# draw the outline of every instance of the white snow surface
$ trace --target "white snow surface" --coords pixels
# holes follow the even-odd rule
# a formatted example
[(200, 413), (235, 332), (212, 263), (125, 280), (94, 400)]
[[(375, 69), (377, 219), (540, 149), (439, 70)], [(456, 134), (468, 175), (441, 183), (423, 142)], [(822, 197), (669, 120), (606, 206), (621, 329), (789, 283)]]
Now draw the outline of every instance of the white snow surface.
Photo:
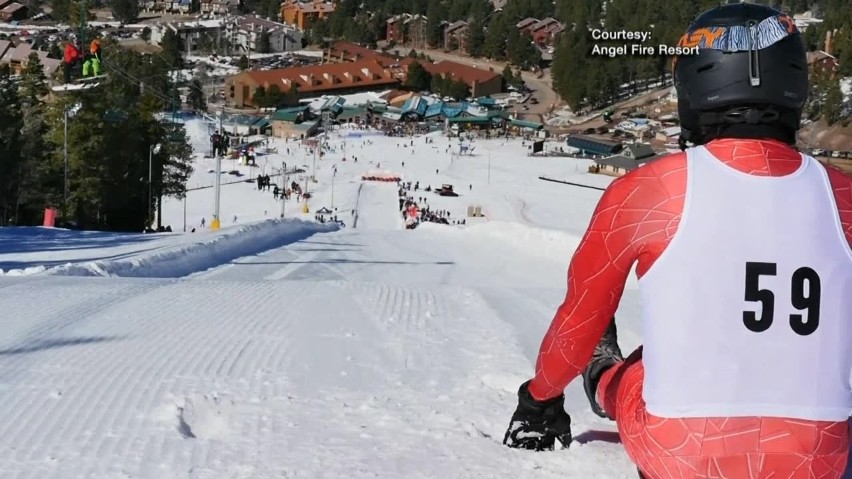
[[(473, 140), (473, 156), (450, 155), (445, 148), (459, 143), (437, 134), (413, 138), (388, 138), (364, 131), (331, 133), (328, 144), (335, 148), (318, 161), (307, 214), (291, 199), (280, 221), (281, 204), (249, 182), (222, 186), (222, 230), (200, 228), (202, 216), (209, 226), (213, 203), (212, 188), (190, 191), (186, 204), (189, 233), (153, 234), (88, 233), (46, 228), (0, 228), (0, 308), (4, 329), (0, 344), (0, 476), (12, 478), (194, 478), (635, 478), (635, 469), (621, 447), (614, 424), (591, 413), (578, 379), (565, 390), (576, 440), (569, 449), (546, 453), (512, 450), (501, 444), (521, 383), (532, 376), (539, 343), (564, 293), (566, 268), (601, 192), (536, 179), (540, 175), (601, 187), (611, 179), (587, 173), (588, 161), (565, 158), (529, 158), (520, 140)], [(449, 209), (452, 218), (464, 217), (467, 206), (481, 205), (486, 218), (467, 218), (467, 226), (428, 224), (404, 231), (394, 183), (363, 182), (360, 175), (376, 169), (392, 171), (424, 187), (452, 183), (460, 196), (453, 198), (418, 191), (434, 209)], [(641, 343), (637, 281), (630, 279), (617, 315), (622, 348), (629, 352)], [(314, 166), (307, 149), (293, 141), (276, 143), (277, 153), (259, 157), (256, 169), (224, 163), (253, 177), (282, 164)], [(182, 231), (184, 202), (170, 200), (164, 205), (163, 223)], [(199, 158), (189, 186), (211, 185), (213, 160)], [(314, 210), (336, 208), (345, 227), (314, 223)], [(198, 121), (186, 124), (197, 150), (206, 151), (207, 127)]]

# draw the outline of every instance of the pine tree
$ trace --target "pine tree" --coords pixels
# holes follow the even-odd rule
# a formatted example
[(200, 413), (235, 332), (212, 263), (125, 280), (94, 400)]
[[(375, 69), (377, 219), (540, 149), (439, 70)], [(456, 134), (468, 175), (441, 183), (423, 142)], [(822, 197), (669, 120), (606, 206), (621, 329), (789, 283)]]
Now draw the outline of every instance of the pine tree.
[(21, 104), (18, 96), (17, 87), (11, 78), (11, 73), (7, 64), (0, 66), (0, 216), (0, 225), (5, 225), (10, 217), (16, 216), (17, 206), (18, 181), (21, 162), (20, 132), (22, 124)]
[(248, 70), (250, 66), (248, 57), (245, 55), (241, 55), (243, 56), (240, 56), (237, 62), (237, 67), (242, 71)]
[(430, 47), (439, 47), (443, 45), (444, 39), (443, 35), (444, 31), (443, 22), (446, 21), (447, 13), (443, 3), (439, 0), (429, 0), (427, 11), (427, 20), (426, 31), (427, 41)]
[(468, 55), (475, 58), (481, 56), (483, 52), (485, 37), (482, 24), (478, 19), (474, 18), (468, 25), (467, 38)]
[(206, 98), (203, 89), (203, 85), (200, 79), (196, 78), (191, 81), (189, 87), (188, 100), (192, 109), (196, 111), (205, 111), (207, 108)]
[(432, 75), (418, 62), (413, 62), (408, 68), (408, 72), (405, 83), (405, 86), (414, 91), (422, 91), (429, 90), (432, 82)]
[(170, 66), (177, 69), (182, 68), (183, 64), (182, 52), (184, 51), (183, 39), (177, 35), (173, 30), (169, 28), (165, 32), (159, 45), (161, 47), (162, 51), (160, 55), (168, 64)]
[(257, 52), (264, 54), (271, 52), (270, 35), (268, 31), (263, 31), (259, 37), (257, 43)]
[(502, 85), (503, 85), (502, 89), (505, 90), (510, 86), (514, 86), (515, 80), (515, 76), (510, 65), (507, 64), (501, 74), (502, 80)]
[(189, 177), (193, 171), (192, 160), (193, 149), (190, 145), (183, 124), (174, 124), (165, 133), (169, 136), (169, 141), (163, 144), (163, 148), (160, 153), (161, 160), (156, 188), (157, 198), (157, 227), (162, 226), (162, 211), (163, 197), (171, 197), (182, 199), (186, 193), (186, 185)]
[(825, 97), (823, 109), (824, 117), (828, 125), (832, 125), (839, 122), (842, 118), (843, 104), (843, 95), (841, 90), (839, 81), (835, 80), (827, 81), (827, 88), (825, 92)]
[(70, 19), (71, 9), (71, 0), (50, 0), (51, 10), (51, 18), (56, 21), (66, 21)]
[(261, 85), (256, 88), (252, 96), (251, 103), (256, 107), (261, 108), (265, 108), (269, 106), (266, 89), (265, 87)]
[(47, 150), (44, 144), (44, 137), (47, 132), (47, 125), (45, 121), (45, 104), (43, 100), (48, 91), (44, 72), (39, 57), (32, 52), (27, 61), (27, 66), (21, 73), (19, 92), (22, 108), (22, 120), (20, 134), (20, 160), (17, 172), (18, 187), (16, 199), (16, 221), (20, 224), (29, 224), (37, 221), (42, 214), (42, 206), (50, 203), (50, 179), (43, 176), (43, 166), (47, 157)]
[(483, 48), (483, 54), (487, 57), (500, 61), (506, 58), (506, 39), (508, 35), (508, 29), (503, 16), (500, 14), (494, 14), (490, 19), (485, 36)]
[(138, 0), (110, 0), (110, 5), (113, 16), (117, 19), (124, 23), (131, 23), (137, 19), (139, 14), (139, 4)]

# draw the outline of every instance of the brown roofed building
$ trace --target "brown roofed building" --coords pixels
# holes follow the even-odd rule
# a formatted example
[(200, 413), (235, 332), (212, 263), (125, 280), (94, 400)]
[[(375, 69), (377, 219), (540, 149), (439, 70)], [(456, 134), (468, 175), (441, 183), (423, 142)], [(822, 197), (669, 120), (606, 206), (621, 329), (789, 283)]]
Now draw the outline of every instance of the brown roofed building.
[(404, 30), (403, 28), (405, 20), (411, 15), (408, 14), (400, 14), (390, 17), (386, 22), (386, 35), (385, 39), (389, 42), (404, 43)]
[(424, 15), (416, 14), (408, 18), (405, 22), (407, 33), (406, 42), (419, 48), (427, 48), (428, 38), (427, 32), (428, 18)]
[(410, 43), (416, 46), (426, 46), (426, 36), (427, 17), (419, 14), (412, 15), (407, 13), (397, 15), (393, 16), (387, 20), (386, 33), (386, 40), (398, 44)]
[(516, 24), (516, 28), (522, 32), (526, 32), (530, 33), (532, 32), (528, 29), (539, 22), (539, 20), (531, 17), (527, 17)]
[(432, 75), (438, 75), (458, 81), (466, 83), (470, 88), (472, 97), (477, 97), (496, 94), (502, 92), (502, 78), (500, 74), (490, 69), (481, 69), (458, 63), (447, 61), (443, 61), (438, 63), (423, 63), (423, 67)]
[(467, 51), (467, 41), (469, 26), (467, 22), (461, 20), (450, 24), (444, 29), (444, 50), (455, 50), (457, 49), (463, 53)]
[(27, 64), (30, 53), (36, 53), (42, 65), (45, 76), (50, 77), (59, 67), (62, 60), (47, 58), (47, 52), (32, 49), (31, 45), (26, 43), (22, 43), (17, 46), (12, 46), (11, 42), (0, 40), (0, 64), (8, 64), (14, 73), (19, 74)]
[(229, 100), (237, 107), (244, 107), (252, 104), (252, 98), (258, 87), (268, 88), (275, 84), (283, 92), (295, 92), (295, 99), (326, 94), (335, 94), (339, 95), (383, 88), (391, 88), (401, 83), (400, 78), (372, 58), (350, 63), (315, 65), (260, 71), (248, 71), (229, 77), (226, 81)]
[(0, 9), (0, 21), (8, 22), (12, 21), (25, 20), (28, 16), (28, 11), (27, 7), (17, 2), (13, 2)]
[(557, 41), (558, 37), (564, 30), (564, 25), (552, 18), (548, 17), (529, 27), (528, 29), (532, 36), (535, 43), (542, 45), (553, 45)]
[(403, 83), (407, 75), (408, 66), (416, 60), (408, 57), (399, 58), (383, 52), (352, 43), (343, 41), (339, 41), (329, 47), (324, 53), (324, 61), (334, 63), (356, 62), (368, 59), (374, 60)]
[(807, 52), (807, 62), (811, 73), (818, 75), (825, 75), (830, 78), (834, 76), (840, 64), (834, 56), (824, 51), (818, 50), (818, 51)]
[(10, 48), (12, 47), (12, 43), (10, 41), (6, 40), (0, 40), (0, 63), (2, 63), (5, 55)]
[(353, 43), (344, 41), (338, 41), (330, 46), (328, 49), (324, 50), (324, 60), (331, 62), (352, 62), (367, 59), (381, 60), (385, 61), (395, 59), (391, 55)]
[(281, 11), (281, 16), (284, 23), (297, 26), (300, 30), (309, 30), (315, 21), (325, 18), (335, 11), (335, 3), (322, 0), (316, 0), (303, 2), (298, 0), (288, 0), (282, 4)]

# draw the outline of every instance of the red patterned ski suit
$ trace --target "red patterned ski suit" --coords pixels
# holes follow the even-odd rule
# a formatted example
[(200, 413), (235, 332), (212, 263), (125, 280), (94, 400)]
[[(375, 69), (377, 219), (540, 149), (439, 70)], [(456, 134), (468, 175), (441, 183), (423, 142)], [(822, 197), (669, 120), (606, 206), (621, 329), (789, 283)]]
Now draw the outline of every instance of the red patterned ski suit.
[[(724, 478), (729, 479), (840, 479), (846, 466), (850, 444), (850, 432), (847, 422), (825, 422), (767, 417), (705, 418), (670, 419), (655, 417), (646, 411), (642, 393), (644, 372), (640, 348), (624, 362), (606, 372), (598, 385), (598, 399), (609, 415), (615, 417), (626, 452), (650, 479)], [(686, 185), (686, 154), (678, 153), (657, 160), (614, 181), (600, 200), (587, 231), (569, 266), (567, 296), (558, 310), (541, 345), (534, 378), (528, 388), (532, 396), (540, 400), (556, 397), (584, 369), (617, 308), (631, 267), (638, 261), (637, 274), (643, 276), (666, 248), (677, 231), (684, 204)], [(722, 139), (705, 145), (711, 154), (737, 170), (759, 176), (784, 176), (797, 170), (802, 162), (797, 151), (779, 142), (769, 141)], [(827, 168), (847, 240), (852, 244), (852, 178), (833, 168)]]

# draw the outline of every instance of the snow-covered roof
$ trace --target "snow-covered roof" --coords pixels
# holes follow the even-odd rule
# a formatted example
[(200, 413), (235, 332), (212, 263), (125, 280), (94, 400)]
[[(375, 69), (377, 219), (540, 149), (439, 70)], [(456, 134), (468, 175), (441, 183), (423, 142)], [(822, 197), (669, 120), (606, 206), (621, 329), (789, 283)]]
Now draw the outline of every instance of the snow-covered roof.
[(668, 137), (675, 136), (679, 135), (681, 132), (681, 128), (678, 126), (675, 126), (666, 128), (660, 130), (660, 134), (661, 133)]
[(214, 19), (210, 20), (204, 20), (184, 22), (170, 22), (165, 24), (166, 27), (178, 32), (182, 30), (213, 29), (222, 28), (225, 23), (225, 19)]

